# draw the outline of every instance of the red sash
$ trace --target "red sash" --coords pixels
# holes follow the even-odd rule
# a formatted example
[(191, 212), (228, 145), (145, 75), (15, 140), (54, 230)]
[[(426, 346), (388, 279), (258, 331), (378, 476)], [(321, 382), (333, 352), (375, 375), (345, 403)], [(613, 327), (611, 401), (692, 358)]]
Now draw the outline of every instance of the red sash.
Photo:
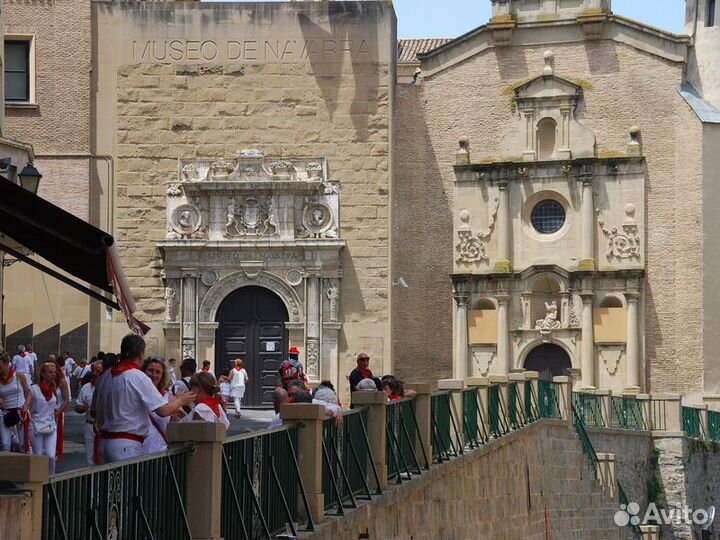
[(110, 432), (104, 431), (101, 433), (103, 439), (110, 440), (125, 439), (134, 441), (138, 442), (142, 444), (144, 441), (144, 437), (131, 433), (125, 432)]
[(7, 385), (12, 379), (15, 373), (15, 372), (14, 368), (10, 367), (7, 377), (4, 379), (0, 378), (0, 384)]

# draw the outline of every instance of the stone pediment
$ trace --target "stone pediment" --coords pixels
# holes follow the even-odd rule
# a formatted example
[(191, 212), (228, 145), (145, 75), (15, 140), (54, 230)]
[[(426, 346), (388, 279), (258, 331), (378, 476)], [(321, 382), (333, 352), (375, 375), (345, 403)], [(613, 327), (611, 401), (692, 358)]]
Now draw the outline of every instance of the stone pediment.
[(582, 95), (583, 88), (580, 85), (553, 74), (551, 75), (541, 75), (530, 80), (516, 87), (514, 91), (516, 100), (541, 99), (563, 99), (576, 102)]

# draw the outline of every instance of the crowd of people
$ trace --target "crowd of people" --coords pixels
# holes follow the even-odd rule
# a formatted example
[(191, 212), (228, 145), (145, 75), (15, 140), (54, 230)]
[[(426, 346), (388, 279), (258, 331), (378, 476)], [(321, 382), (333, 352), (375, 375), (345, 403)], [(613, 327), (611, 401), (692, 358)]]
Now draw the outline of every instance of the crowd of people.
[[(235, 359), (233, 368), (215, 378), (209, 361), (203, 361), (200, 370), (195, 359), (185, 358), (179, 366), (180, 378), (176, 374), (176, 360), (152, 356), (145, 358), (145, 343), (142, 337), (129, 335), (122, 339), (119, 355), (100, 352), (88, 362), (84, 359), (77, 363), (67, 351), (62, 355), (49, 355), (48, 360), (40, 364), (31, 346), (20, 346), (12, 360), (6, 352), (0, 353), (0, 451), (30, 452), (49, 457), (51, 475), (63, 453), (65, 412), (74, 401), (74, 411), (84, 416), (84, 436), (86, 460), (89, 465), (115, 462), (165, 450), (168, 446), (167, 431), (171, 422), (203, 421), (222, 423), (227, 429), (230, 424), (226, 411), (232, 403), (236, 419), (240, 417), (243, 397), (250, 379), (242, 358)], [(275, 414), (267, 428), (282, 426), (281, 406), (286, 403), (311, 403), (323, 406), (328, 417), (334, 418), (337, 426), (343, 425), (342, 407), (335, 388), (330, 381), (322, 381), (312, 390), (299, 357), (299, 350), (293, 346), (279, 368), (273, 399)], [(404, 388), (403, 383), (392, 376), (375, 377), (369, 367), (370, 356), (361, 352), (357, 357), (357, 366), (349, 375), (351, 391), (384, 391), (391, 402), (415, 395), (414, 391)]]

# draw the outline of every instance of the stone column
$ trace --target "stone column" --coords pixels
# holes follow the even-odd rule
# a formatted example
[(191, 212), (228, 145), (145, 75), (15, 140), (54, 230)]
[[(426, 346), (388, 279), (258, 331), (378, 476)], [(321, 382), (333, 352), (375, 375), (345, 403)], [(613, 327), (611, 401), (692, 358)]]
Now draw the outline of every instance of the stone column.
[(509, 304), (510, 296), (507, 294), (499, 294), (495, 296), (498, 303), (498, 328), (497, 337), (498, 341), (497, 346), (498, 359), (497, 368), (497, 374), (502, 375), (509, 373), (509, 369), (511, 364), (510, 353), (509, 315)]
[(593, 317), (593, 293), (581, 293), (582, 303), (582, 325), (581, 372), (583, 389), (595, 389), (594, 378), (594, 369), (595, 365), (594, 358), (594, 340)]
[(322, 478), (323, 458), (322, 448), (323, 426), (323, 421), (326, 417), (325, 408), (321, 405), (303, 403), (301, 404), (282, 404), (280, 414), (285, 424), (298, 421), (302, 424), (298, 434), (298, 462), (303, 483), (305, 489), (312, 518), (315, 523), (321, 523), (324, 518), (324, 499)]
[[(430, 384), (419, 382), (408, 382), (407, 387), (412, 389), (416, 392), (415, 405), (416, 417), (419, 429), (416, 442), (416, 451), (418, 458), (418, 462), (422, 465), (428, 466), (432, 463), (431, 408), (431, 393)], [(427, 462), (423, 462), (423, 453), (420, 446), (424, 448)]]
[(351, 400), (353, 406), (368, 406), (368, 415), (367, 432), (373, 458), (380, 482), (380, 488), (386, 487), (388, 483), (387, 456), (387, 444), (386, 419), (387, 397), (384, 392), (378, 391), (357, 391), (352, 393)]
[(597, 456), (598, 461), (597, 468), (597, 479), (607, 496), (612, 500), (617, 502), (617, 496), (616, 463), (616, 458), (615, 454), (609, 453), (599, 453), (598, 451)]
[(320, 333), (320, 277), (318, 273), (309, 272), (306, 276), (306, 304), (307, 308), (306, 331), (306, 347), (305, 351), (306, 361), (306, 370), (309, 378), (313, 381), (319, 381), (321, 376), (320, 369), (320, 353), (319, 349)]
[(509, 182), (507, 178), (498, 180), (499, 194), (499, 200), (497, 224), (498, 244), (498, 258), (495, 264), (494, 272), (503, 273), (509, 273), (512, 271), (511, 244), (511, 231), (512, 224), (510, 212), (509, 195)]
[(197, 296), (198, 290), (197, 283), (199, 275), (196, 270), (185, 270), (182, 272), (181, 299), (181, 354), (183, 358), (188, 357), (197, 358), (198, 348), (198, 313)]
[(594, 271), (596, 268), (594, 239), (595, 233), (595, 219), (592, 184), (592, 172), (582, 172), (580, 178), (582, 189), (582, 205), (581, 209), (582, 221), (582, 250), (581, 257), (578, 263), (578, 270), (583, 271)]
[(469, 372), (468, 351), (468, 326), (467, 315), (469, 295), (464, 289), (463, 285), (457, 283), (454, 297), (456, 304), (455, 331), (455, 346), (453, 368), (453, 378), (463, 378), (467, 376)]
[(627, 378), (627, 387), (625, 391), (629, 393), (638, 393), (640, 389), (639, 343), (638, 345), (639, 337), (638, 310), (639, 293), (635, 292), (625, 293), (627, 304), (627, 343), (626, 348), (627, 370), (626, 374)]
[(192, 538), (207, 540), (221, 540), (220, 522), (222, 499), (223, 459), (223, 446), (226, 436), (226, 430), (222, 424), (206, 422), (178, 422), (169, 424), (167, 437), (170, 443), (181, 443), (192, 442), (196, 449), (188, 455), (186, 501), (187, 516)]
[[(49, 476), (49, 461), (47, 457), (3, 452), (0, 456), (1, 467), (0, 468), (0, 482), (8, 482), (17, 486), (22, 492), (18, 496), (23, 503), (17, 505), (22, 510), (19, 514), (14, 516), (15, 520), (11, 526), (17, 534), (14, 538), (21, 540), (38, 540), (42, 539), (43, 505), (43, 486), (47, 483)], [(3, 500), (10, 497), (4, 495)], [(0, 532), (4, 527), (0, 525)]]

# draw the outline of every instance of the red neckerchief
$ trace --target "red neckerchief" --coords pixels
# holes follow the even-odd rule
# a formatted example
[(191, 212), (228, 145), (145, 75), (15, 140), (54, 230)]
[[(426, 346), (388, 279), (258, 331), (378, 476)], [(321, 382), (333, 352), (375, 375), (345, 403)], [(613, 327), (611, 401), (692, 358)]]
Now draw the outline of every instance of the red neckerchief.
[(127, 371), (135, 369), (139, 369), (136, 363), (131, 361), (125, 360), (120, 362), (115, 366), (111, 367), (111, 373), (113, 377), (116, 377)]
[(368, 368), (363, 368), (359, 367), (357, 368), (361, 375), (363, 379), (369, 379), (373, 378), (373, 376), (372, 371)]
[(216, 417), (220, 417), (220, 403), (218, 398), (202, 398), (197, 400), (197, 404), (204, 404), (208, 406), (212, 410)]
[(15, 373), (15, 369), (11, 367), (7, 375), (4, 379), (0, 377), (0, 384), (7, 385), (13, 377)]
[(401, 396), (395, 394), (391, 394), (389, 397), (389, 400), (392, 401), (398, 401), (402, 399)]
[(210, 370), (210, 368), (207, 368), (203, 367), (202, 370), (204, 372), (209, 372)]
[(160, 391), (161, 396), (164, 397), (166, 395), (167, 391)]
[(48, 402), (52, 400), (52, 398), (55, 394), (55, 385), (51, 386), (44, 381), (39, 383), (39, 387), (43, 395)]

